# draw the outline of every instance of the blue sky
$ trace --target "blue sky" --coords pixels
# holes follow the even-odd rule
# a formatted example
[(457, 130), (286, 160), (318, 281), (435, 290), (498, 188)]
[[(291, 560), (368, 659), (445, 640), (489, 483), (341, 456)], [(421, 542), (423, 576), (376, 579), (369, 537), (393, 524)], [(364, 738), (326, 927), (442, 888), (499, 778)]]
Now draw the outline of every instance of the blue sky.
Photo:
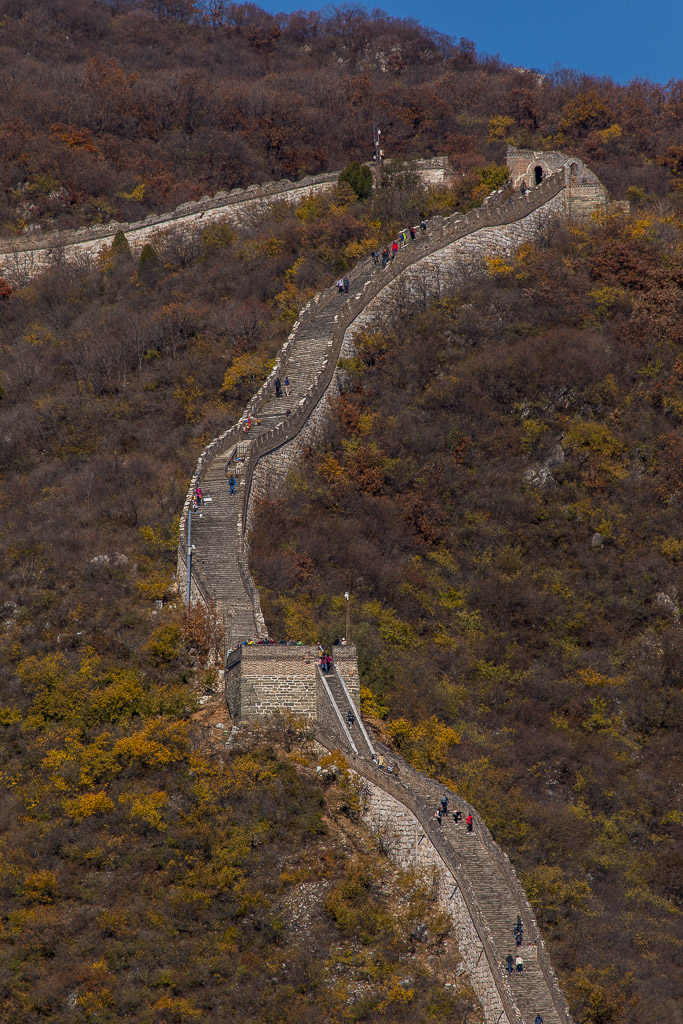
[[(366, 3), (369, 8), (379, 6), (396, 17), (409, 17), (449, 35), (472, 39), (479, 52), (499, 55), (504, 62), (549, 72), (558, 66), (612, 78), (621, 84), (638, 77), (664, 83), (673, 78), (683, 78), (683, 0), (567, 0), (563, 4), (553, 0), (547, 3), (513, 0), (392, 0), (391, 4)], [(272, 11), (316, 10), (326, 5), (286, 0), (273, 4), (261, 0), (261, 5)]]

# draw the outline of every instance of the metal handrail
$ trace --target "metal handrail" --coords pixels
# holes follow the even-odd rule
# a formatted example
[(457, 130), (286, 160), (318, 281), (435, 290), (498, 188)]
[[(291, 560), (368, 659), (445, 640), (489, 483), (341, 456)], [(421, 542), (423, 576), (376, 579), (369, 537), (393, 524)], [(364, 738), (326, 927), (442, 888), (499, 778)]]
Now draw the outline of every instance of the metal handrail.
[(350, 706), (354, 713), (358, 725), (372, 756), (376, 756), (376, 752), (364, 725), (360, 711), (355, 705), (336, 661), (334, 663), (335, 671), (343, 689), (344, 694)]
[(328, 701), (331, 705), (336, 715), (341, 732), (355, 755), (359, 757), (359, 752), (347, 726), (343, 718), (336, 702), (332, 694), (327, 681), (318, 664), (316, 668), (318, 679), (322, 686)]

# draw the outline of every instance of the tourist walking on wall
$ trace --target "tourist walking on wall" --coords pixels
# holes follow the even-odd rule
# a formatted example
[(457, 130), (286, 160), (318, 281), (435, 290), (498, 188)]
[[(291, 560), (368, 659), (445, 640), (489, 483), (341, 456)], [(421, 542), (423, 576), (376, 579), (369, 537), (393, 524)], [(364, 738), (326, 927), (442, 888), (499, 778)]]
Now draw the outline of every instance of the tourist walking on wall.
[(446, 794), (442, 795), (440, 802), (441, 802), (442, 813), (446, 816), (448, 808), (448, 798)]
[(382, 268), (386, 267), (389, 260), (389, 252), (386, 245), (382, 251)]
[(453, 814), (453, 819), (456, 824), (461, 820), (462, 815), (460, 811), (456, 810)]
[(340, 278), (337, 282), (338, 291), (339, 295), (344, 293), (344, 282), (342, 278)]
[(416, 232), (414, 227), (410, 225), (409, 229), (411, 238), (411, 241), (414, 241), (416, 237)]
[(281, 382), (279, 376), (275, 378), (275, 393), (277, 398), (281, 397), (282, 391)]
[(393, 260), (395, 257), (397, 253), (398, 249), (398, 244), (396, 240), (395, 239), (392, 243), (391, 250), (391, 259)]
[(523, 973), (523, 961), (522, 957), (518, 954), (515, 961), (516, 969), (517, 973)]
[(234, 495), (236, 492), (236, 480), (234, 475), (231, 475), (229, 479), (229, 491), (230, 495)]
[(420, 223), (420, 227), (423, 238), (426, 233), (427, 227), (427, 226), (426, 222), (423, 218)]
[(466, 817), (467, 830), (468, 834), (473, 832), (473, 819), (471, 814), (468, 814), (467, 819)]
[(349, 279), (346, 275), (343, 280), (343, 289), (345, 294), (348, 294), (350, 285), (350, 283)]
[(514, 961), (512, 955), (508, 954), (506, 958), (506, 966), (508, 975), (511, 975), (513, 971), (513, 967)]
[(284, 385), (284, 392), (285, 396), (289, 397), (290, 393), (290, 386), (291, 388), (290, 382), (288, 376), (285, 378)]

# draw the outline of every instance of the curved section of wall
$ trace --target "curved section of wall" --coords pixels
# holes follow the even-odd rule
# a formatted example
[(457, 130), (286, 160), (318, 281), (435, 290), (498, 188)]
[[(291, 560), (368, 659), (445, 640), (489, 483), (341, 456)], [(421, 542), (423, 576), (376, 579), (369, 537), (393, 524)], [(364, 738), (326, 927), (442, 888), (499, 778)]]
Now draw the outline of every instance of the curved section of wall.
[[(472, 263), (499, 252), (509, 252), (541, 232), (553, 217), (586, 214), (607, 201), (604, 189), (582, 162), (566, 158), (555, 168), (552, 163), (563, 154), (550, 154), (546, 164), (549, 172), (537, 186), (523, 194), (502, 190), (489, 198), (482, 208), (466, 215), (432, 219), (426, 238), (402, 250), (387, 270), (378, 270), (367, 260), (352, 271), (349, 297), (339, 297), (333, 288), (321, 293), (306, 306), (281, 352), (271, 374), (248, 407), (255, 416), (272, 404), (275, 376), (285, 377), (312, 340), (317, 354), (313, 380), (286, 417), (245, 445), (237, 423), (203, 451), (183, 510), (186, 516), (194, 485), (215, 462), (242, 444), (245, 458), (239, 505), (232, 536), (225, 539), (241, 570), (236, 585), (252, 604), (255, 624), (264, 630), (258, 595), (248, 570), (248, 533), (258, 499), (279, 486), (303, 449), (323, 433), (331, 397), (340, 387), (339, 356), (352, 353), (355, 335), (375, 317), (391, 310), (402, 297), (423, 296), (426, 302), (442, 288), (447, 267), (450, 280), (465, 272)], [(485, 865), (465, 862), (476, 846), (459, 854), (431, 819), (430, 805), (436, 806), (441, 790), (427, 778), (401, 762), (400, 781), (378, 770), (366, 759), (356, 758), (352, 766), (367, 782), (367, 821), (373, 827), (392, 826), (394, 857), (404, 866), (434, 869), (439, 873), (438, 899), (452, 918), (464, 961), (489, 1023), (531, 1024), (540, 1009), (546, 1024), (571, 1024), (571, 1019), (526, 896), (509, 861), (474, 810), (452, 793), (451, 799), (474, 817), (478, 843)], [(500, 961), (501, 946), (511, 938), (492, 934), (498, 927), (495, 916), (481, 910), (490, 887), (488, 875), (480, 880), (481, 870), (495, 874), (505, 917), (520, 913), (528, 930), (526, 991), (506, 978)], [(183, 516), (179, 549), (178, 575), (183, 580), (186, 543)], [(338, 738), (325, 733), (325, 724), (318, 723), (320, 739), (330, 747), (339, 746)], [(196, 592), (200, 595), (208, 589), (198, 574)], [(233, 644), (242, 638), (232, 633)]]
[[(424, 261), (445, 265), (444, 251), (461, 243), (467, 247), (480, 233), (494, 230), (494, 234), (481, 235), (483, 241), (471, 251), (478, 257), (499, 244), (507, 250), (531, 237), (554, 216), (566, 213), (566, 179), (562, 169), (527, 194), (512, 197), (505, 189), (493, 194), (481, 207), (465, 215), (432, 218), (425, 238), (399, 251), (397, 258), (384, 270), (377, 270), (368, 258), (350, 272), (350, 294), (341, 300), (333, 287), (319, 294), (306, 305), (278, 356), (274, 369), (244, 411), (258, 417), (273, 394), (275, 377), (284, 374), (297, 356), (299, 339), (315, 328), (316, 323), (333, 307), (337, 312), (320, 337), (317, 371), (312, 382), (289, 415), (249, 444), (243, 464), (238, 533), (226, 538), (253, 606), (256, 626), (251, 635), (265, 633), (258, 594), (249, 574), (247, 536), (254, 514), (255, 499), (264, 495), (272, 483), (279, 479), (320, 428), (327, 413), (325, 400), (330, 388), (338, 389), (337, 364), (344, 344), (349, 352), (352, 347), (352, 336), (377, 309), (375, 302), (383, 292), (388, 299), (400, 286), (420, 289), (439, 282), (438, 268)], [(186, 587), (186, 522), (194, 488), (204, 478), (211, 461), (228, 453), (242, 439), (241, 421), (220, 435), (202, 452), (189, 487), (181, 518), (178, 565), (178, 584)], [(196, 567), (193, 571), (198, 595), (208, 589)], [(248, 638), (233, 633), (228, 640), (232, 645)], [(222, 609), (226, 623), (228, 609)], [(355, 321), (355, 331), (347, 333)], [(426, 268), (419, 273), (418, 264)]]
[(54, 262), (93, 259), (105, 245), (109, 245), (118, 231), (123, 231), (133, 251), (138, 251), (157, 234), (176, 228), (204, 227), (219, 220), (230, 219), (237, 223), (254, 212), (278, 201), (293, 203), (313, 194), (329, 189), (337, 180), (340, 172), (336, 171), (314, 176), (308, 176), (296, 182), (285, 180), (236, 189), (182, 205), (168, 213), (148, 216), (144, 221), (128, 223), (111, 222), (104, 225), (79, 229), (73, 232), (63, 232), (11, 240), (0, 240), (0, 274), (19, 284), (25, 283), (32, 275)]
[[(332, 171), (294, 181), (286, 179), (218, 192), (212, 196), (204, 196), (199, 201), (185, 203), (166, 213), (149, 215), (141, 222), (116, 222), (81, 228), (74, 231), (27, 235), (14, 239), (0, 239), (0, 274), (17, 284), (23, 284), (33, 275), (52, 263), (93, 259), (121, 231), (125, 234), (132, 250), (136, 252), (157, 235), (175, 228), (205, 227), (218, 221), (228, 219), (237, 223), (274, 202), (295, 203), (306, 197), (327, 190), (338, 181), (340, 171)], [(440, 184), (450, 179), (452, 173), (446, 156), (414, 161), (415, 171), (426, 185)]]

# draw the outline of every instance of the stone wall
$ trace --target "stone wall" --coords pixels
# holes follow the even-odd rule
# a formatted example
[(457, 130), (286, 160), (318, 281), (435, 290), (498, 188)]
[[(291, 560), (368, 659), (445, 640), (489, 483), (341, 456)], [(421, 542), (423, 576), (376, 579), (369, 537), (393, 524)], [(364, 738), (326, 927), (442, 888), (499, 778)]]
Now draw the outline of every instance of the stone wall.
[(440, 908), (451, 920), (465, 971), (481, 1005), (487, 1024), (518, 1024), (522, 1017), (511, 999), (503, 1001), (499, 965), (491, 963), (487, 955), (485, 939), (479, 934), (465, 899), (461, 885), (437, 850), (416, 816), (403, 802), (364, 776), (365, 804), (363, 814), (364, 823), (373, 832), (381, 836), (382, 844), (392, 862), (404, 870), (416, 870), (422, 878), (435, 877), (435, 895)]
[[(535, 238), (546, 228), (552, 219), (567, 213), (563, 190), (541, 206), (533, 209), (525, 216), (506, 225), (477, 228), (475, 219), (461, 218), (468, 229), (455, 241), (424, 257), (387, 282), (386, 287), (363, 307), (345, 331), (340, 350), (340, 357), (349, 358), (354, 354), (354, 337), (385, 311), (389, 311), (404, 291), (410, 299), (422, 295), (426, 300), (438, 297), (442, 291), (459, 283), (473, 266), (490, 256), (509, 253), (524, 242)], [(276, 494), (306, 449), (324, 438), (330, 414), (330, 401), (340, 395), (343, 389), (344, 373), (337, 370), (295, 436), (283, 436), (281, 443), (258, 460), (254, 469), (247, 507), (247, 533), (252, 528), (258, 500)], [(326, 339), (321, 339), (321, 352), (325, 350)], [(378, 276), (388, 272), (377, 271)]]
[[(69, 232), (38, 233), (23, 235), (15, 239), (0, 239), (0, 273), (14, 284), (21, 285), (46, 266), (64, 260), (86, 263), (92, 261), (105, 246), (110, 244), (116, 232), (123, 231), (133, 252), (138, 253), (145, 244), (172, 230), (202, 229), (218, 221), (229, 220), (236, 224), (243, 223), (275, 202), (296, 203), (309, 196), (324, 192), (337, 182), (340, 171), (333, 171), (314, 176), (307, 176), (296, 182), (287, 179), (225, 191), (183, 204), (170, 212), (148, 215), (143, 222), (116, 222), (80, 228)], [(416, 172), (425, 185), (441, 184), (451, 179), (452, 171), (447, 156), (415, 161)]]
[[(327, 308), (334, 299), (334, 323), (320, 339), (320, 359), (314, 380), (289, 417), (251, 443), (243, 474), (245, 480), (240, 517), (237, 560), (259, 622), (261, 622), (259, 599), (248, 569), (248, 534), (253, 524), (258, 499), (276, 492), (305, 449), (324, 435), (332, 397), (340, 393), (344, 375), (337, 369), (338, 357), (352, 355), (355, 334), (385, 312), (394, 310), (402, 299), (422, 298), (426, 301), (439, 296), (443, 289), (453, 287), (475, 266), (496, 253), (506, 254), (543, 232), (553, 218), (567, 216), (572, 207), (583, 215), (603, 203), (605, 191), (592, 173), (580, 161), (558, 153), (542, 154), (512, 150), (509, 156), (512, 173), (544, 155), (548, 169), (561, 165), (540, 184), (523, 195), (502, 189), (490, 196), (481, 208), (464, 215), (431, 218), (426, 237), (400, 251), (399, 256), (385, 271), (377, 271), (367, 260), (350, 271), (351, 293), (342, 299), (323, 292), (306, 305), (280, 353), (274, 369), (247, 407), (257, 416), (273, 391), (274, 379), (286, 365), (299, 331), (315, 323), (319, 308)], [(184, 551), (184, 522), (193, 487), (208, 461), (239, 441), (240, 431), (237, 424), (211, 443), (201, 456), (181, 516), (179, 555)]]
[(596, 175), (577, 157), (572, 157), (560, 152), (521, 150), (512, 146), (508, 148), (506, 160), (510, 171), (510, 180), (513, 190), (519, 190), (523, 182), (529, 190), (536, 186), (536, 168), (541, 167), (544, 180), (550, 175), (561, 170), (565, 172), (566, 191), (565, 200), (566, 214), (573, 219), (583, 219), (595, 210), (608, 205), (608, 193)]
[(333, 653), (335, 663), (342, 678), (357, 709), (360, 708), (360, 681), (357, 658), (357, 651), (355, 645), (350, 644), (343, 646), (335, 647)]
[(544, 179), (564, 166), (568, 159), (565, 154), (554, 151), (536, 151), (509, 146), (506, 155), (506, 161), (510, 174), (510, 181), (514, 189), (519, 189), (524, 181), (528, 188), (533, 188), (537, 183), (535, 177), (535, 167), (541, 167)]
[[(238, 647), (225, 658), (225, 697), (231, 716), (235, 720), (249, 719), (265, 716), (283, 708), (315, 720), (318, 706), (316, 670), (319, 655), (317, 646), (269, 644), (255, 644)], [(356, 707), (360, 705), (360, 689), (355, 646), (349, 645), (334, 648), (334, 658), (346, 683)]]
[(23, 284), (34, 274), (52, 263), (64, 261), (91, 262), (105, 246), (109, 245), (117, 231), (123, 231), (133, 252), (139, 252), (144, 245), (171, 230), (203, 229), (213, 223), (226, 220), (239, 224), (275, 202), (295, 203), (306, 197), (328, 190), (337, 180), (339, 172), (330, 172), (293, 183), (286, 180), (218, 193), (213, 197), (206, 197), (195, 203), (187, 203), (168, 213), (148, 216), (145, 221), (132, 223), (112, 222), (106, 225), (79, 229), (75, 231), (0, 241), (0, 273), (14, 283)]

